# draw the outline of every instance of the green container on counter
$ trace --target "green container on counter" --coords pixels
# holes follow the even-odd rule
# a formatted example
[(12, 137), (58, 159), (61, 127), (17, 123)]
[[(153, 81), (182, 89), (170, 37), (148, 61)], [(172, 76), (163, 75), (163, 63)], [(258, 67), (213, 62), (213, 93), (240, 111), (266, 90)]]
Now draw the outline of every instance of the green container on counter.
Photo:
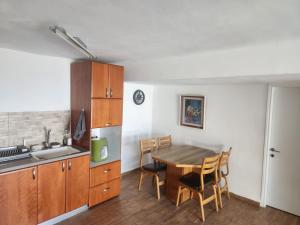
[(104, 160), (108, 158), (108, 142), (106, 138), (102, 138), (98, 139), (92, 139), (92, 153), (91, 151), (92, 157), (91, 155), (92, 162), (99, 162)]

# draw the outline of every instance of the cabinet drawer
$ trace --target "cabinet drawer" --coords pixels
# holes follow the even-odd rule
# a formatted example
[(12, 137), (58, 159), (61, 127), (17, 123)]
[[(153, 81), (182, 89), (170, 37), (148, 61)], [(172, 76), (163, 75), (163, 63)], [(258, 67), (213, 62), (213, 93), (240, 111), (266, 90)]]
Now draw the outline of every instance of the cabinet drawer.
[(117, 162), (114, 162), (103, 165), (97, 167), (91, 168), (90, 173), (90, 187), (94, 187), (94, 186), (102, 184), (112, 180), (120, 177), (120, 161), (115, 161)]
[(118, 178), (106, 183), (90, 188), (89, 203), (89, 205), (90, 207), (119, 195), (120, 191), (120, 178)]

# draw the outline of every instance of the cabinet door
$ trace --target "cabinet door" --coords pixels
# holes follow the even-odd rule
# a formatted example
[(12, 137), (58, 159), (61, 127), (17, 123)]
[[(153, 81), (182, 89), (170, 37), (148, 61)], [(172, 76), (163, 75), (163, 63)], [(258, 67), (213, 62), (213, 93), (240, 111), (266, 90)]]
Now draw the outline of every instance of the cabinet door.
[(65, 187), (66, 161), (60, 161), (38, 166), (38, 223), (40, 223), (65, 213)]
[(117, 126), (122, 125), (122, 117), (123, 101), (120, 99), (112, 99), (110, 100), (109, 117), (110, 117), (109, 119), (111, 126)]
[(92, 65), (92, 85), (91, 94), (92, 98), (105, 98), (109, 97), (109, 80), (108, 65), (106, 64), (97, 63), (93, 62)]
[(66, 211), (68, 212), (80, 207), (88, 204), (89, 177), (89, 155), (70, 159), (68, 161), (67, 179), (66, 186)]
[(91, 107), (92, 109), (91, 126), (92, 128), (96, 128), (110, 126), (109, 115), (109, 110), (110, 106), (109, 99), (91, 99), (92, 103)]
[(109, 65), (109, 76), (110, 94), (110, 98), (118, 98), (122, 99), (123, 97), (123, 92), (124, 74), (124, 67), (120, 66), (113, 65)]
[(0, 176), (0, 225), (14, 225), (18, 224), (27, 225), (32, 225), (37, 224), (37, 169), (36, 167), (30, 168), (13, 172), (2, 174)]

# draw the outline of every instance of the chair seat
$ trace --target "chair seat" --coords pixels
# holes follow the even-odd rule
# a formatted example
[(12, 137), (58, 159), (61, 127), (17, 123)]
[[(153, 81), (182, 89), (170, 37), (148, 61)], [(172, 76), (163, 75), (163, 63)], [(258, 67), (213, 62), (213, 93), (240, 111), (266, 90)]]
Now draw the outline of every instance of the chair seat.
[(162, 163), (149, 163), (151, 164), (147, 164), (143, 166), (143, 169), (149, 171), (153, 172), (157, 172), (166, 170), (167, 166), (166, 164)]
[[(198, 173), (192, 172), (185, 175), (180, 178), (180, 182), (187, 186), (192, 188), (198, 191), (201, 189), (200, 175)], [(204, 184), (210, 184), (214, 179), (214, 174), (208, 174), (204, 176)]]

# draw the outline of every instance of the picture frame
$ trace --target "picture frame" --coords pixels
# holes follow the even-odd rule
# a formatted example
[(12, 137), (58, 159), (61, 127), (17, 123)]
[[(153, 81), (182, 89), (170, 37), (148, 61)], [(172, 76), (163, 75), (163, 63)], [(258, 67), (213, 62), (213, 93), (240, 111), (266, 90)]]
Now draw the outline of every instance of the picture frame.
[(180, 110), (180, 125), (183, 126), (191, 127), (195, 128), (204, 129), (204, 122), (205, 116), (204, 118), (205, 108), (205, 97), (203, 96), (181, 96), (181, 101), (180, 99), (181, 105)]

